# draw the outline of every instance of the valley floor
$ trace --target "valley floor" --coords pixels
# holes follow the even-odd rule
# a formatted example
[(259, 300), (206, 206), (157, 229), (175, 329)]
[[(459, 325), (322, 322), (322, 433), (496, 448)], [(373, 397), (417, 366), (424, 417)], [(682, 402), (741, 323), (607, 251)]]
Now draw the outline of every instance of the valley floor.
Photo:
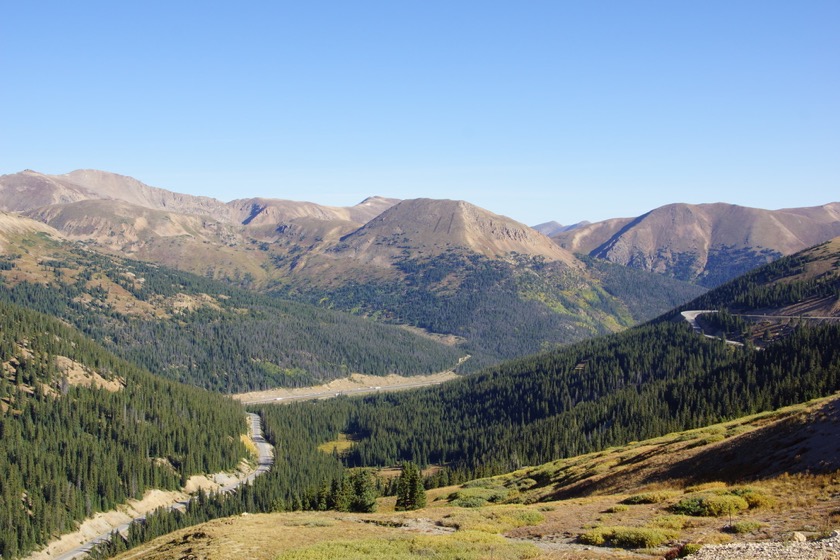
[(408, 377), (393, 374), (384, 376), (353, 374), (348, 377), (334, 380), (329, 383), (316, 386), (292, 388), (280, 388), (236, 394), (232, 395), (234, 399), (238, 400), (245, 404), (273, 403), (284, 404), (301, 400), (308, 400), (329, 398), (341, 395), (355, 395), (385, 391), (403, 390), (439, 384), (460, 377), (453, 372), (449, 371), (429, 375)]

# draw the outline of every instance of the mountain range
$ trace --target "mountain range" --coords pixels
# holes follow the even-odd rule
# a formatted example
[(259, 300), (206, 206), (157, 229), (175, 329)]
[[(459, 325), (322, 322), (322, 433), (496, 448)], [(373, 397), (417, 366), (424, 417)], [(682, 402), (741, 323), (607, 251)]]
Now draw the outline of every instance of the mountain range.
[[(224, 392), (250, 387), (304, 384), (357, 371), (423, 373), (463, 364), (482, 371), (429, 389), (259, 408), (267, 437), (280, 449), (273, 470), (234, 496), (200, 496), (185, 514), (160, 512), (128, 532), (132, 543), (189, 523), (224, 515), (327, 507), (331, 490), (344, 488), (344, 471), (357, 467), (378, 469), (407, 461), (429, 466), (427, 486), (458, 484), (477, 477), (518, 470), (501, 481), (471, 483), (438, 493), (435, 507), (449, 508), (440, 518), (457, 528), (485, 521), (469, 511), (489, 502), (557, 499), (577, 483), (577, 498), (624, 476), (633, 465), (678, 480), (663, 499), (670, 507), (698, 507), (698, 500), (723, 496), (728, 502), (783, 499), (782, 486), (807, 483), (832, 497), (838, 482), (812, 471), (836, 468), (836, 458), (799, 437), (813, 428), (830, 433), (821, 442), (836, 442), (836, 422), (817, 422), (836, 413), (836, 404), (798, 415), (783, 449), (750, 476), (769, 477), (788, 470), (802, 477), (765, 489), (729, 487), (744, 480), (741, 457), (761, 456), (767, 447), (749, 437), (733, 439), (750, 426), (733, 424), (664, 438), (683, 452), (673, 470), (655, 469), (653, 442), (627, 443), (830, 395), (840, 388), (840, 311), (840, 236), (777, 260), (798, 241), (829, 234), (836, 205), (771, 213), (724, 205), (663, 209), (658, 231), (647, 215), (615, 229), (610, 239), (644, 225), (674, 244), (661, 274), (600, 258), (594, 249), (565, 248), (531, 228), (462, 201), (369, 199), (351, 209), (255, 198), (227, 203), (172, 193), (104, 172), (80, 171), (57, 177), (28, 172), (0, 178), (0, 466), (7, 475), (0, 490), (0, 554), (14, 558), (73, 528), (77, 520), (153, 488), (178, 488), (192, 474), (230, 468), (245, 454), (241, 408), (231, 400), (160, 376)], [(731, 240), (750, 231), (748, 242), (715, 255), (730, 268), (699, 267), (676, 243), (709, 226), (708, 239)], [(773, 260), (710, 291), (676, 279), (679, 263), (702, 283), (762, 259)], [(625, 534), (627, 527), (586, 528), (590, 545)], [(679, 312), (714, 308), (699, 322), (714, 338), (693, 330)], [(716, 465), (721, 453), (729, 470), (719, 475), (692, 468), (696, 456)], [(687, 474), (722, 483), (711, 491), (684, 488)], [(596, 451), (597, 465), (574, 459), (534, 469), (522, 467)], [(620, 514), (622, 510), (601, 502), (589, 517)], [(559, 235), (576, 235), (599, 224), (581, 224)], [(339, 440), (345, 451), (323, 452), (324, 445)], [(482, 543), (484, 556), (496, 554), (496, 543)], [(564, 530), (558, 525), (541, 529), (556, 537)]]
[[(351, 271), (361, 278), (398, 276), (393, 261), (403, 255), (431, 257), (456, 246), (495, 260), (516, 253), (574, 266), (577, 260), (569, 253), (584, 254), (633, 268), (657, 273), (712, 288), (754, 267), (840, 235), (840, 202), (831, 202), (819, 207), (766, 210), (726, 204), (669, 204), (633, 218), (616, 218), (594, 223), (584, 221), (565, 226), (553, 221), (529, 227), (465, 202), (427, 199), (403, 200), (373, 196), (352, 207), (331, 207), (313, 203), (254, 197), (224, 202), (208, 197), (181, 194), (143, 184), (134, 178), (96, 170), (78, 170), (62, 175), (48, 175), (29, 170), (0, 177), (0, 210), (19, 213), (53, 226), (71, 239), (81, 240), (142, 259), (169, 264), (185, 270), (228, 278), (249, 274), (257, 285), (304, 281), (332, 285)], [(563, 251), (546, 242), (549, 235)]]
[(700, 288), (642, 271), (623, 272), (582, 260), (530, 227), (463, 201), (421, 199), (401, 200), (372, 197), (350, 208), (327, 207), (311, 203), (259, 198), (240, 199), (227, 203), (208, 198), (178, 194), (145, 185), (134, 179), (100, 171), (85, 170), (55, 176), (29, 171), (0, 177), (1, 209), (40, 223), (31, 230), (50, 225), (56, 238), (79, 243), (101, 252), (159, 264), (290, 299), (359, 314), (382, 321), (418, 327), (432, 334), (455, 337), (472, 358), (461, 367), (469, 369), (598, 334), (616, 331), (656, 315), (700, 293)]
[(637, 269), (652, 271), (708, 287), (714, 287), (760, 265), (804, 249), (840, 235), (840, 203), (835, 202), (816, 207), (775, 210), (765, 210), (720, 203), (714, 204), (672, 204), (658, 208), (636, 218), (618, 218), (585, 225), (553, 234), (552, 238), (561, 246), (569, 250)]

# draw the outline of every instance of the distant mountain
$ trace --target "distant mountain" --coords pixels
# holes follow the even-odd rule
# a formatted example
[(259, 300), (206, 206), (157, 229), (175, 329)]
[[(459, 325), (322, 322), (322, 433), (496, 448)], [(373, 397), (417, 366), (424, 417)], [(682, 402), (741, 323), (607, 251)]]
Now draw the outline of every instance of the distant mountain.
[(574, 266), (578, 265), (572, 254), (558, 247), (548, 238), (509, 218), (495, 214), (464, 201), (421, 199), (403, 201), (391, 207), (354, 232), (344, 237), (336, 252), (351, 252), (353, 257), (368, 262), (387, 260), (402, 254), (407, 250), (428, 257), (437, 255), (454, 248), (463, 248), (488, 258), (506, 257), (512, 253), (544, 258), (549, 261), (559, 261)]
[(606, 332), (612, 332), (650, 318), (698, 294), (694, 287), (673, 282), (667, 286), (651, 274), (623, 275), (581, 260), (532, 228), (463, 201), (420, 199), (403, 201), (373, 196), (354, 206), (342, 208), (268, 198), (244, 198), (225, 203), (206, 197), (194, 197), (148, 186), (132, 178), (99, 171), (87, 170), (52, 176), (29, 171), (0, 177), (0, 196), (9, 208), (55, 228), (67, 239), (84, 243), (88, 248), (160, 264), (287, 298), (355, 313), (381, 321), (405, 324), (460, 341), (461, 348), (473, 357), (463, 367), (472, 368)]
[(697, 205), (673, 204), (661, 207), (639, 217), (606, 220), (552, 236), (561, 247), (627, 266), (655, 272), (708, 287), (716, 286), (757, 266), (840, 235), (840, 202), (817, 207), (788, 209), (772, 211), (718, 203)]
[(119, 200), (142, 207), (179, 213), (212, 216), (219, 220), (230, 220), (232, 216), (231, 210), (222, 202), (212, 198), (177, 193), (146, 185), (134, 178), (96, 170), (79, 170), (63, 175), (49, 175), (27, 170), (20, 173), (0, 176), (0, 209), (8, 211), (25, 211), (56, 204), (64, 204), (86, 200)]
[(574, 224), (566, 226), (562, 225), (555, 221), (551, 221), (533, 226), (531, 227), (544, 235), (551, 237), (557, 234), (573, 230), (591, 224), (587, 221), (584, 221)]

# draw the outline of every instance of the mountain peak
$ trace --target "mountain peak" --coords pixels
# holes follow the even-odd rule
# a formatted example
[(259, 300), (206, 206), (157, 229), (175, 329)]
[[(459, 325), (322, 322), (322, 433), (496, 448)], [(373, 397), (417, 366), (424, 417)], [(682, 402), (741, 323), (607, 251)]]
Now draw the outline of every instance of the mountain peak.
[(491, 258), (503, 257), (513, 252), (526, 255), (539, 256), (551, 261), (560, 261), (571, 264), (577, 261), (570, 253), (561, 249), (548, 238), (527, 226), (507, 217), (498, 215), (461, 200), (419, 198), (401, 201), (383, 212), (369, 222), (362, 228), (344, 238), (344, 249), (354, 251), (360, 258), (389, 255), (394, 256), (409, 248), (420, 250), (427, 256), (437, 254), (456, 247), (462, 247)]

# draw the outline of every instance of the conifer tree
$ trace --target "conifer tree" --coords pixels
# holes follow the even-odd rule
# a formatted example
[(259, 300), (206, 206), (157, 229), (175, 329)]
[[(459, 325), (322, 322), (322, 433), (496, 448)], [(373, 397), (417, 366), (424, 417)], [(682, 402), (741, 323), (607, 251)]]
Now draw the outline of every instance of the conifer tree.
[(420, 509), (426, 506), (426, 494), (420, 470), (418, 466), (412, 462), (405, 462), (402, 466), (402, 471), (397, 484), (397, 494), (396, 511), (402, 511)]
[(363, 468), (352, 473), (350, 479), (353, 494), (350, 503), (350, 510), (355, 512), (366, 513), (370, 513), (376, 511), (376, 501), (377, 495), (375, 482), (371, 471)]

